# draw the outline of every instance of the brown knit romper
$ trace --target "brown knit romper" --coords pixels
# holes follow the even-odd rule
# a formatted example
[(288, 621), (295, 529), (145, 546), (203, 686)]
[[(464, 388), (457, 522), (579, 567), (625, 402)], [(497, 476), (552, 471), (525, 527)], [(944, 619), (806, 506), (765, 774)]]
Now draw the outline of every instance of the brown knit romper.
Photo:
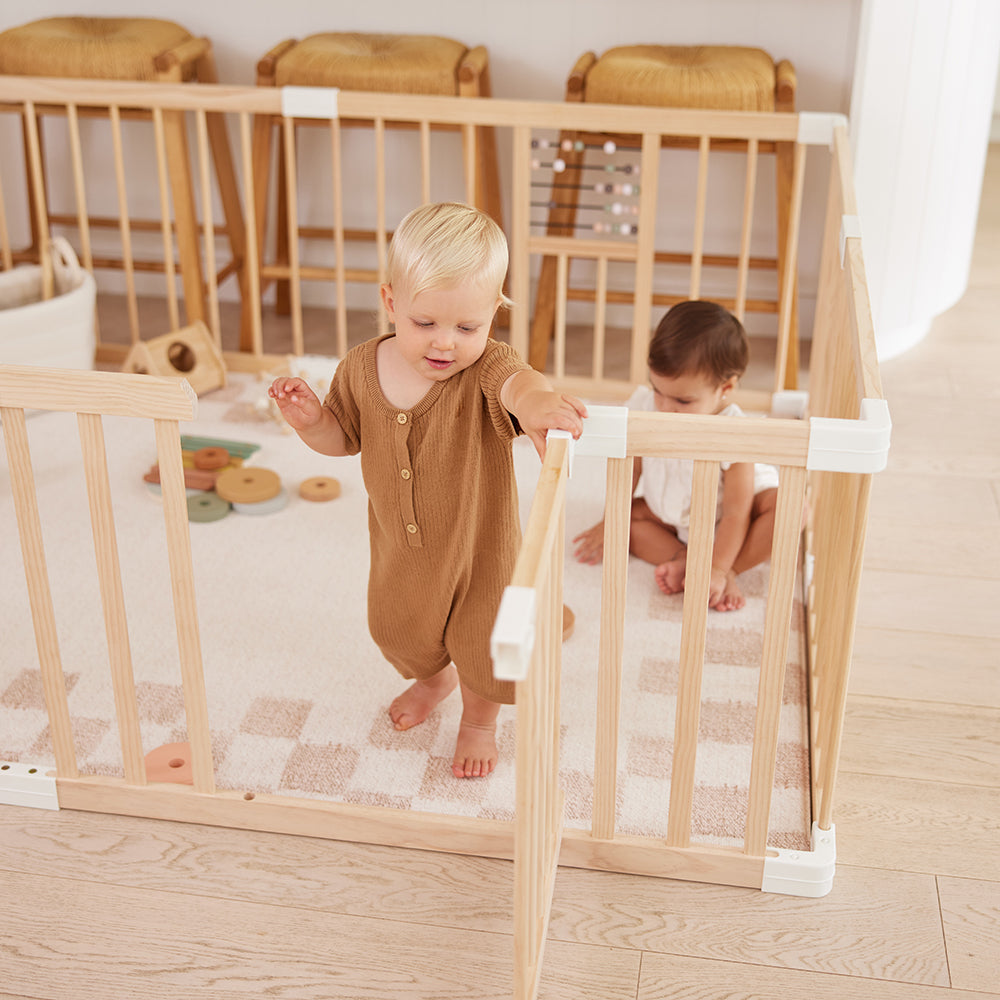
[(445, 381), (433, 384), (425, 397), (411, 410), (400, 410), (389, 403), (379, 388), (376, 366), (379, 337), (352, 349), (339, 365), (325, 403), (343, 427), (351, 454), (359, 452), (368, 497), (371, 564), (368, 591), (369, 631), (385, 657), (404, 677), (425, 679), (454, 661), (462, 682), (475, 693), (494, 702), (513, 703), (513, 684), (494, 680), (488, 642), (502, 593), (511, 578), (520, 542), (520, 523), (511, 444), (518, 431), (499, 399), (501, 386), (513, 374), (528, 367), (510, 346), (490, 339), (482, 357), (473, 365)]

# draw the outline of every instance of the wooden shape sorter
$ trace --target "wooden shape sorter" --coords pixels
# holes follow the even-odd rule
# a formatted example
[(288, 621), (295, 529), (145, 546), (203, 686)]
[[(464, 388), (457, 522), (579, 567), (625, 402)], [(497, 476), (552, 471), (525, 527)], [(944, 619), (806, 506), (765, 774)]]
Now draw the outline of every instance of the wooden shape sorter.
[(226, 381), (226, 369), (222, 354), (204, 323), (199, 320), (189, 326), (149, 340), (135, 343), (126, 357), (122, 370), (129, 373), (185, 377), (198, 395), (223, 387)]

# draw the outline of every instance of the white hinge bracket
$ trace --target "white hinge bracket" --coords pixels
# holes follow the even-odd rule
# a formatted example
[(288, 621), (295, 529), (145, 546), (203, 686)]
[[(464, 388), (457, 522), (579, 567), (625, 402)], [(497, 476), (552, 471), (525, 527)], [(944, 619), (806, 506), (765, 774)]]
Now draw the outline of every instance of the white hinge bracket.
[(876, 473), (886, 468), (891, 434), (891, 422), (886, 400), (865, 398), (861, 402), (859, 420), (815, 417), (810, 418), (810, 434), (806, 468), (810, 470), (863, 473)]
[(332, 120), (338, 118), (338, 88), (290, 86), (282, 86), (281, 91), (281, 101), (282, 115), (287, 118), (305, 118), (321, 120)]
[(59, 810), (56, 780), (48, 775), (49, 766), (38, 766), (22, 763), (0, 762), (0, 804), (25, 806), (42, 809)]
[(831, 824), (829, 830), (823, 830), (814, 822), (811, 832), (811, 850), (807, 852), (784, 849), (769, 849), (769, 854), (764, 860), (764, 871), (761, 887), (763, 891), (805, 897), (816, 898), (826, 895), (832, 887), (836, 864), (835, 826)]
[(535, 589), (529, 587), (507, 586), (504, 591), (491, 635), (490, 644), (494, 677), (499, 680), (520, 681), (527, 677), (534, 648), (536, 621)]

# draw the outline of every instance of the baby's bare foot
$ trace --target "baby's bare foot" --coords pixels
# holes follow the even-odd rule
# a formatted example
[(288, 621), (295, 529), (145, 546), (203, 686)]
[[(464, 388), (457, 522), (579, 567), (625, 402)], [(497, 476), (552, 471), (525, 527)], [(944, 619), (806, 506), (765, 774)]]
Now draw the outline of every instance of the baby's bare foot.
[(684, 587), (686, 568), (686, 558), (682, 557), (669, 560), (657, 566), (654, 571), (654, 576), (661, 591), (666, 594), (675, 594), (683, 591)]
[(728, 573), (725, 587), (718, 601), (712, 607), (718, 611), (724, 611), (739, 610), (745, 606), (745, 597), (737, 582), (734, 574)]
[(463, 720), (460, 724), (452, 766), (454, 776), (461, 778), (488, 776), (494, 769), (498, 758), (495, 732), (496, 728), (495, 723), (477, 723)]
[(454, 690), (458, 683), (457, 673), (454, 665), (450, 665), (430, 678), (416, 681), (405, 691), (392, 702), (388, 712), (396, 730), (405, 731), (425, 721), (435, 707)]

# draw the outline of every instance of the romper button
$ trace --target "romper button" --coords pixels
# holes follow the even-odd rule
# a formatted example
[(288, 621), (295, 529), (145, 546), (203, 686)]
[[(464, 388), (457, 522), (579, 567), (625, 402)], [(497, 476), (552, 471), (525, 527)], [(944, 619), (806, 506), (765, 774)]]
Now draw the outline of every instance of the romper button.
[(401, 470), (401, 476), (403, 480), (409, 480), (411, 476), (410, 470), (405, 468)]
[(406, 524), (406, 530), (411, 534), (415, 534), (418, 530), (416, 525), (412, 523)]
[(407, 421), (407, 415), (404, 413), (398, 413), (396, 419), (399, 424), (405, 424)]

